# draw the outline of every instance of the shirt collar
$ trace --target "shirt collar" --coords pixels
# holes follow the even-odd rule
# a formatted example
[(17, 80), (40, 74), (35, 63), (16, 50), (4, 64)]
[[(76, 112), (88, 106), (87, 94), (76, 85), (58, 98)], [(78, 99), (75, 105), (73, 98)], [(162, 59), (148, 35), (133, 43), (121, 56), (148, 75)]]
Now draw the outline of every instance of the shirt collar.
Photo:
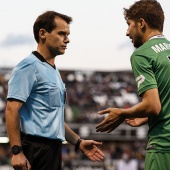
[(46, 62), (47, 63), (55, 69), (56, 69), (56, 66), (55, 65), (53, 66), (45, 60), (43, 56), (38, 52), (36, 51), (31, 52), (42, 62)]
[(165, 36), (161, 34), (157, 35), (156, 35), (150, 38), (149, 40), (157, 38), (165, 38)]

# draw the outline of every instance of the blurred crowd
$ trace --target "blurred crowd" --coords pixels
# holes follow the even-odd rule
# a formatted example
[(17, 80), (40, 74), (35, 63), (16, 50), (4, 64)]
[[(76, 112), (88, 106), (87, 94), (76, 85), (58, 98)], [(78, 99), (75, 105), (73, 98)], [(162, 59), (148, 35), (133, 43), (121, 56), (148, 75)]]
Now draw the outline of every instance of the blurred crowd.
[[(66, 85), (67, 91), (67, 100), (65, 120), (67, 123), (86, 124), (96, 124), (100, 122), (104, 118), (96, 113), (103, 109), (110, 107), (118, 107), (127, 108), (132, 106), (140, 101), (140, 99), (137, 94), (136, 83), (134, 79), (133, 73), (129, 71), (115, 72), (104, 72), (82, 71), (66, 71), (60, 70), (63, 81)], [(94, 163), (88, 160), (79, 152), (74, 152), (74, 147), (69, 144), (64, 144), (62, 152), (63, 160), (63, 170), (131, 170), (143, 170), (145, 153), (146, 140), (126, 141), (125, 142), (123, 138), (121, 141), (103, 141), (102, 149), (105, 155), (104, 161), (99, 163), (97, 162)], [(2, 129), (5, 128), (5, 119), (4, 115), (6, 103), (7, 88), (7, 84), (9, 79), (11, 75), (11, 68), (0, 68), (0, 137), (5, 135)], [(6, 144), (0, 143), (0, 170), (11, 170), (10, 163), (10, 148), (9, 143)]]
[(61, 73), (63, 80), (66, 85), (67, 91), (67, 96), (66, 119), (67, 122), (80, 123), (97, 123), (101, 121), (102, 117), (97, 114), (98, 111), (111, 107), (118, 107), (127, 108), (139, 102), (140, 99), (138, 98), (137, 93), (136, 83), (133, 76), (133, 73), (129, 71), (125, 72), (100, 72), (66, 71), (61, 71)]

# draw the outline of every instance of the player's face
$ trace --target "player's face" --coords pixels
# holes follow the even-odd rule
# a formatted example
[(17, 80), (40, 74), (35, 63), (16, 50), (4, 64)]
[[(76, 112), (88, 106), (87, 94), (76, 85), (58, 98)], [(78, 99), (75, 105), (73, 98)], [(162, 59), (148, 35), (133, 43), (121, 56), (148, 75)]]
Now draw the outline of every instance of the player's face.
[(54, 56), (64, 54), (66, 49), (67, 49), (67, 44), (70, 42), (68, 36), (70, 33), (70, 31), (69, 24), (65, 23), (67, 22), (59, 18), (56, 18), (55, 21), (57, 26), (54, 30), (53, 29), (51, 33), (46, 32), (46, 46), (49, 51), (53, 57)]
[(138, 48), (139, 47), (143, 44), (142, 40), (142, 36), (140, 32), (141, 31), (139, 27), (138, 23), (136, 23), (132, 20), (128, 19), (127, 21), (128, 27), (126, 34), (127, 37), (128, 35), (131, 40), (132, 38), (132, 42), (134, 46), (134, 47)]

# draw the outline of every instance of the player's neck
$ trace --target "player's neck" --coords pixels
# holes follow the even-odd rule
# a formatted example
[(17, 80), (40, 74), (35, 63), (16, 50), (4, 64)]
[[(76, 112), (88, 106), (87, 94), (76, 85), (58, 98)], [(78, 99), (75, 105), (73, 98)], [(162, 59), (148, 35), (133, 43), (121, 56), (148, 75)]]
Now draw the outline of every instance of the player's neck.
[(157, 30), (151, 30), (150, 32), (149, 30), (147, 37), (146, 36), (146, 41), (147, 41), (153, 37), (158, 35), (162, 35), (162, 32), (161, 32)]

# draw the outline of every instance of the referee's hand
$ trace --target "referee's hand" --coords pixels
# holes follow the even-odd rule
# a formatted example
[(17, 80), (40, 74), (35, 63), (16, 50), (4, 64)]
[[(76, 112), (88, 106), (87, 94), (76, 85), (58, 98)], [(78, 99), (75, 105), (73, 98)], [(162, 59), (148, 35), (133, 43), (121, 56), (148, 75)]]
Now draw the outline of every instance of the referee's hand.
[(15, 170), (31, 170), (31, 166), (29, 162), (23, 153), (23, 152), (20, 153), (16, 155), (13, 155), (12, 158), (12, 165)]
[(104, 155), (102, 151), (97, 147), (95, 146), (98, 145), (102, 145), (102, 142), (98, 142), (93, 140), (82, 140), (80, 144), (80, 147), (79, 148), (81, 152), (87, 156), (90, 160), (95, 161), (102, 161), (104, 159)]

